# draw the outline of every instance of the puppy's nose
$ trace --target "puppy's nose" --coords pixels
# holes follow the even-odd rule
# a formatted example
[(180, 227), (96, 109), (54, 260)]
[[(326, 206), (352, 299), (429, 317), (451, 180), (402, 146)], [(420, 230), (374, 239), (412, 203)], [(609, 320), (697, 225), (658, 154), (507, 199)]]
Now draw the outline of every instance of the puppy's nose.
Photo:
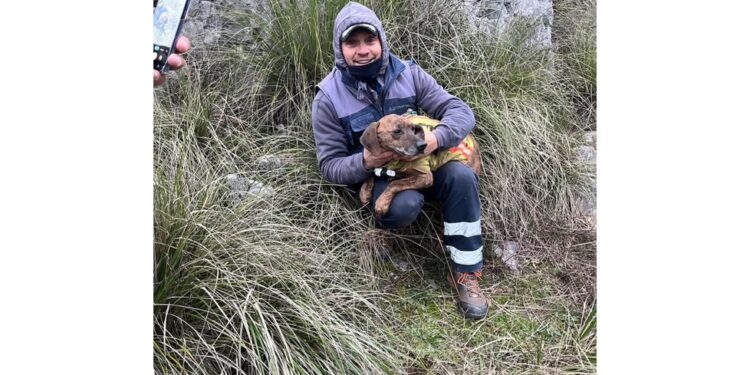
[(420, 142), (417, 144), (417, 148), (420, 154), (423, 153), (426, 147), (426, 142)]

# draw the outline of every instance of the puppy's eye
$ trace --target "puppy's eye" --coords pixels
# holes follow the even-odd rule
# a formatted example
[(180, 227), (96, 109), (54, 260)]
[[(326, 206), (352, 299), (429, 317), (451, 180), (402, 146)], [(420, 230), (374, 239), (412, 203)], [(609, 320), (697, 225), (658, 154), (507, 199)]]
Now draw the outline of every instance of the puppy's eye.
[(393, 134), (398, 135), (402, 134), (402, 130), (401, 129), (397, 129), (393, 131)]

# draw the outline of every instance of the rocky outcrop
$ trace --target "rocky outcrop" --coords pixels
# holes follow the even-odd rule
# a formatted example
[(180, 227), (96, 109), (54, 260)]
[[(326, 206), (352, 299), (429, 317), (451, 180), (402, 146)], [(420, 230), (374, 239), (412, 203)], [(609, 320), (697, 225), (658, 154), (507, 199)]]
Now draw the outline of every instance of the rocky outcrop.
[(527, 24), (531, 28), (528, 43), (535, 46), (548, 47), (552, 46), (552, 31), (553, 13), (552, 0), (468, 0), (463, 3), (471, 24), (475, 25), (477, 31), (492, 34), (502, 34), (514, 22), (519, 21)]
[(265, 1), (251, 0), (201, 0), (199, 1), (193, 1), (188, 17), (185, 22), (184, 29), (184, 33), (190, 37), (194, 44), (201, 44), (208, 45), (215, 44), (221, 37), (223, 33), (232, 33), (233, 31), (229, 25), (224, 24), (225, 18), (221, 16), (223, 12), (230, 12), (238, 10), (247, 10), (256, 13), (262, 13)]
[[(517, 21), (527, 22), (532, 29), (529, 38), (529, 43), (536, 46), (547, 47), (551, 46), (551, 30), (553, 19), (552, 0), (464, 0), (463, 9), (472, 25), (476, 26), (476, 31), (495, 34), (500, 34), (505, 31), (512, 22)], [(184, 27), (184, 33), (190, 37), (194, 44), (212, 44), (217, 42), (227, 27), (219, 16), (221, 11), (244, 10), (249, 10), (262, 15), (268, 1), (250, 0), (202, 0), (192, 2), (190, 13)]]

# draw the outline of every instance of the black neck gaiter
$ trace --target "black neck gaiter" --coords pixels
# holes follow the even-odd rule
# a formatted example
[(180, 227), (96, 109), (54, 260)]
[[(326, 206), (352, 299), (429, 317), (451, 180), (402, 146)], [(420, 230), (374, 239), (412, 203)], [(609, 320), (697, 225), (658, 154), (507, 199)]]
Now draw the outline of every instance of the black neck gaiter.
[(349, 72), (356, 80), (372, 83), (376, 81), (382, 62), (382, 57), (366, 65), (362, 66), (349, 66), (348, 69)]

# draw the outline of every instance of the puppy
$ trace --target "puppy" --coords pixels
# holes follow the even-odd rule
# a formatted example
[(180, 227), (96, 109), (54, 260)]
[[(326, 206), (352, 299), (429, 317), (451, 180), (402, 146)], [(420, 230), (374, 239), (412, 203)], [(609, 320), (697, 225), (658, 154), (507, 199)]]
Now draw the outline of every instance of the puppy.
[[(458, 146), (428, 155), (413, 161), (393, 160), (385, 166), (386, 174), (392, 178), (388, 186), (375, 203), (375, 214), (381, 216), (388, 212), (392, 200), (396, 194), (404, 190), (413, 189), (423, 189), (431, 186), (433, 182), (432, 172), (449, 161), (457, 160), (467, 164), (477, 175), (481, 167), (481, 160), (478, 145), (470, 133)], [(440, 122), (425, 116), (407, 115), (400, 116), (392, 114), (381, 118), (378, 122), (371, 123), (360, 138), (360, 143), (374, 155), (378, 155), (388, 150), (392, 151), (401, 156), (415, 156), (423, 153), (426, 146), (424, 129), (434, 129)], [(368, 204), (372, 196), (372, 191), (375, 177), (371, 175), (360, 188), (359, 197), (362, 204)], [(380, 177), (382, 168), (376, 168), (374, 172)]]

